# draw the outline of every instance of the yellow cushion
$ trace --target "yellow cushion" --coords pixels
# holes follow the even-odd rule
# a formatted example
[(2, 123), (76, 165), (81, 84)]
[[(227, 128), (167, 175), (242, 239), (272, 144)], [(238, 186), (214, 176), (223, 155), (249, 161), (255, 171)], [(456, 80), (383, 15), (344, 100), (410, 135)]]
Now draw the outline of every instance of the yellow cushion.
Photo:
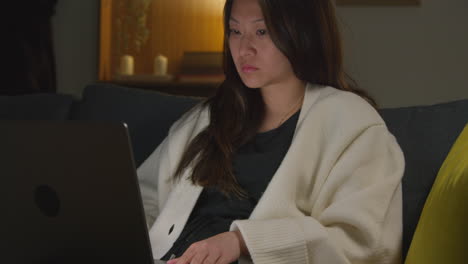
[(466, 125), (463, 131), (458, 138), (440, 169), (424, 207), (409, 249), (405, 264), (415, 264), (448, 263), (453, 264), (464, 263), (468, 263), (468, 125)]

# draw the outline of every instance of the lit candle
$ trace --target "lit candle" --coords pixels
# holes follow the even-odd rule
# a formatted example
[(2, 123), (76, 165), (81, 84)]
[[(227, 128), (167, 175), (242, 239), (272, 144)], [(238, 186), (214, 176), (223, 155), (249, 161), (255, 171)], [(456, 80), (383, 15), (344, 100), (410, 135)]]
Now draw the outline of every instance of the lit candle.
[(161, 76), (167, 75), (168, 58), (160, 54), (159, 55), (155, 57), (154, 64), (154, 75)]
[(120, 68), (120, 73), (123, 75), (133, 75), (134, 73), (134, 60), (133, 56), (129, 55), (125, 55), (121, 57)]

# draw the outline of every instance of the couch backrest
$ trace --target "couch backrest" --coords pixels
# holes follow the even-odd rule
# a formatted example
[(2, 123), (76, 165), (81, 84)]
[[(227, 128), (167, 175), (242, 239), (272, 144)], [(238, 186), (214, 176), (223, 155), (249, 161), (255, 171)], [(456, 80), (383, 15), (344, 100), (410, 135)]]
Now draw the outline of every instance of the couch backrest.
[(386, 123), (390, 131), (394, 134), (400, 145), (404, 153), (406, 162), (406, 166), (402, 184), (403, 190), (403, 255), (405, 256), (408, 249), (426, 199), (429, 193), (437, 174), (451, 147), (467, 122), (468, 122), (468, 100), (461, 100), (448, 103), (439, 104), (430, 106), (422, 106), (388, 109), (382, 109), (380, 112)]
[(109, 84), (94, 84), (86, 87), (83, 93), (82, 100), (74, 105), (72, 112), (71, 119), (78, 120), (108, 121), (115, 122), (124, 122), (128, 125), (136, 166), (139, 166), (154, 150), (162, 141), (166, 136), (171, 125), (184, 113), (201, 100), (200, 98), (172, 96), (152, 91), (147, 91), (139, 89), (123, 87)]

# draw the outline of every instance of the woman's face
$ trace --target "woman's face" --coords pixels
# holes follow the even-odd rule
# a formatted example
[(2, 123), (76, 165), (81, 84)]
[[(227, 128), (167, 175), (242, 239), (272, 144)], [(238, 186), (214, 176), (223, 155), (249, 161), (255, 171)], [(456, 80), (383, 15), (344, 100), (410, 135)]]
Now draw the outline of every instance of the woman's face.
[(242, 80), (247, 87), (254, 88), (265, 88), (272, 86), (284, 85), (292, 81), (297, 81), (297, 78), (293, 72), (290, 62), (276, 46), (271, 39), (265, 23), (261, 8), (257, 0), (234, 0), (229, 23), (230, 32), (229, 39), (229, 47), (237, 70)]

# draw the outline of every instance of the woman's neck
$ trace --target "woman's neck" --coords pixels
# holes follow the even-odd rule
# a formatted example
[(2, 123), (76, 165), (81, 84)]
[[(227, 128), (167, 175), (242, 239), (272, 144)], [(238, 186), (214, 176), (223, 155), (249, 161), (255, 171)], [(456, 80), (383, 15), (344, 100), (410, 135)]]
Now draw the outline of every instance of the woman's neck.
[(259, 129), (259, 132), (264, 132), (275, 128), (279, 126), (301, 108), (305, 90), (306, 83), (298, 80), (297, 81), (286, 85), (280, 85), (261, 88), (262, 95), (265, 105), (265, 116)]

